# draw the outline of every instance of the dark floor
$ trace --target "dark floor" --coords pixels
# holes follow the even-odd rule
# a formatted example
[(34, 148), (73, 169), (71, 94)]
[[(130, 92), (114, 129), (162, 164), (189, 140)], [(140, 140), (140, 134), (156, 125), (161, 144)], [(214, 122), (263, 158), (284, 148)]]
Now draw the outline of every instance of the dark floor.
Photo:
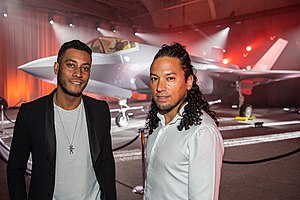
[[(220, 192), (220, 200), (300, 200), (300, 152), (292, 155), (275, 160), (254, 164), (249, 163), (243, 164), (223, 164)], [(244, 128), (225, 130), (224, 127), (230, 127), (234, 125), (246, 125), (254, 122), (237, 122), (231, 119), (233, 115), (229, 109), (223, 109), (220, 113), (221, 124), (220, 128), (223, 128), (221, 132), (225, 140), (225, 143), (233, 139), (240, 139), (268, 135), (270, 136), (282, 134), (299, 135), (292, 139), (274, 139), (277, 141), (267, 142), (258, 141), (256, 144), (241, 144), (241, 146), (225, 147), (224, 161), (255, 161), (278, 156), (300, 148), (300, 139), (299, 134), (300, 130), (300, 115), (296, 113), (285, 113), (280, 109), (258, 109), (255, 114), (257, 118), (255, 122), (263, 121), (267, 126), (256, 128)], [(117, 186), (118, 200), (140, 200), (142, 197), (132, 193), (132, 187), (142, 184), (142, 165), (138, 155), (137, 158), (132, 157), (127, 161), (116, 159)], [(136, 135), (138, 125), (134, 128), (130, 129), (120, 129), (113, 126), (113, 134), (114, 147), (119, 146)], [(5, 170), (6, 166), (6, 162), (2, 158), (0, 161), (0, 199), (3, 200), (9, 199), (8, 195)], [(115, 153), (119, 155), (125, 152), (131, 152), (137, 150), (140, 146), (138, 140), (128, 147)], [(288, 121), (295, 122), (295, 124), (272, 126), (268, 127), (267, 123), (275, 122), (277, 121)], [(133, 119), (131, 123), (142, 124), (139, 119)]]

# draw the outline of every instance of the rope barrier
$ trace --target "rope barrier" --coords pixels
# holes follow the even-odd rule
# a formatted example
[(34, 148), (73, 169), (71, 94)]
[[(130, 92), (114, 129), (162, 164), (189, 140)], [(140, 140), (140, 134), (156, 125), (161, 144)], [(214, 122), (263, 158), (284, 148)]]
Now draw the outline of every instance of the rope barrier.
[(228, 164), (256, 164), (270, 161), (275, 160), (277, 160), (282, 158), (290, 156), (299, 152), (300, 150), (300, 148), (297, 148), (297, 149), (287, 153), (272, 157), (268, 158), (261, 159), (257, 160), (249, 161), (229, 161), (223, 160), (223, 163)]
[(115, 181), (115, 182), (120, 184), (132, 190), (133, 187), (126, 184), (120, 181), (116, 180)]
[(10, 122), (14, 124), (16, 122), (13, 121), (7, 116), (6, 111), (5, 109), (3, 112), (6, 119)]
[(133, 143), (134, 141), (138, 139), (139, 135), (138, 133), (132, 140), (125, 144), (120, 146), (120, 147), (115, 148), (111, 151), (116, 151), (126, 147)]

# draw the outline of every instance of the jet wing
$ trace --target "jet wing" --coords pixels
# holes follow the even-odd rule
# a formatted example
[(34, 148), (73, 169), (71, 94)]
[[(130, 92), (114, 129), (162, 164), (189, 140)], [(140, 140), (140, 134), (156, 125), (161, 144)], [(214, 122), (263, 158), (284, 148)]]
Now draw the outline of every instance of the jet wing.
[(227, 82), (231, 82), (233, 83), (237, 81), (249, 80), (253, 81), (254, 86), (258, 85), (265, 84), (272, 82), (279, 81), (296, 78), (300, 78), (300, 71), (292, 70), (278, 70), (258, 71), (254, 71), (232, 70), (217, 68), (219, 69), (207, 69), (206, 72), (209, 76), (215, 79), (218, 79)]

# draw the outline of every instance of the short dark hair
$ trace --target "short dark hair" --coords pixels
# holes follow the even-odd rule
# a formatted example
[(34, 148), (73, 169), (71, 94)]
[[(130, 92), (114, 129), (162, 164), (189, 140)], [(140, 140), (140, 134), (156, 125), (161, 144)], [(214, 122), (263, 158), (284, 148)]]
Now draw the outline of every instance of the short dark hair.
[(66, 50), (71, 48), (84, 51), (88, 53), (89, 54), (91, 59), (92, 59), (92, 50), (84, 43), (79, 40), (74, 40), (66, 42), (61, 46), (61, 47), (58, 53), (57, 60), (58, 63), (60, 63), (63, 56)]

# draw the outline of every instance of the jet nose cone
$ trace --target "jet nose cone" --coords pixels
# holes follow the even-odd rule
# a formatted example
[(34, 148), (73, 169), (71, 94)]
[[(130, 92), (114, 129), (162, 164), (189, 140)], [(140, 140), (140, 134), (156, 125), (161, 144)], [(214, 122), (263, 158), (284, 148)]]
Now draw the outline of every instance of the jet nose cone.
[(49, 82), (53, 82), (55, 75), (53, 70), (54, 62), (55, 62), (57, 57), (56, 56), (52, 56), (50, 57), (43, 58), (35, 60), (34, 60), (18, 67), (18, 69), (19, 69), (34, 76), (35, 76), (40, 79), (45, 80)]

